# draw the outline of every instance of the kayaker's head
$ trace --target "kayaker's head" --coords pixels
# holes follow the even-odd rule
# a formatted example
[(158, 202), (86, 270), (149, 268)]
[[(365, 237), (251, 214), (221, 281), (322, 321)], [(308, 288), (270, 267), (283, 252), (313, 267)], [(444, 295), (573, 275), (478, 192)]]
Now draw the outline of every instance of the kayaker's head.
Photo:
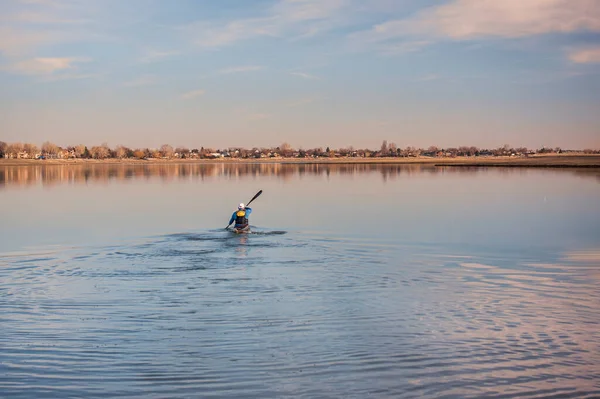
[(240, 203), (238, 206), (239, 211), (240, 210), (244, 210), (245, 208), (245, 207), (244, 203)]

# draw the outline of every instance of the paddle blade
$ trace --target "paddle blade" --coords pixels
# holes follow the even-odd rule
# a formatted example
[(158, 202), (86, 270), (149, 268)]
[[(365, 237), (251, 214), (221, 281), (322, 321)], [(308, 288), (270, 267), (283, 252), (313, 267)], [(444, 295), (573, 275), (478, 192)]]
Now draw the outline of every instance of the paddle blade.
[(258, 197), (262, 194), (263, 190), (261, 190), (255, 194), (253, 198), (249, 201), (248, 202), (246, 205), (247, 206)]

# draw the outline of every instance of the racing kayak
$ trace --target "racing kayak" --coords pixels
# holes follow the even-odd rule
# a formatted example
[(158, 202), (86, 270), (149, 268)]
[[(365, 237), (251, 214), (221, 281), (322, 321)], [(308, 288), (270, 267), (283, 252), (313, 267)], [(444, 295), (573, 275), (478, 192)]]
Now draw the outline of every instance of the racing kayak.
[(237, 234), (250, 233), (250, 227), (251, 226), (247, 225), (244, 227), (236, 228), (235, 226), (232, 230), (232, 231)]

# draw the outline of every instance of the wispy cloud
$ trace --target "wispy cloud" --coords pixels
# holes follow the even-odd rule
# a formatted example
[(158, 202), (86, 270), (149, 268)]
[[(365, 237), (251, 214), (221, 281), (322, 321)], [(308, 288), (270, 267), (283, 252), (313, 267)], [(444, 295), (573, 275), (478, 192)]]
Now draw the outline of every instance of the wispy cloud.
[(151, 49), (146, 51), (142, 56), (140, 61), (146, 63), (150, 63), (162, 61), (168, 58), (176, 56), (180, 54), (180, 52), (175, 50), (169, 51), (160, 51)]
[(456, 41), (479, 40), (494, 38), (499, 39), (510, 39), (555, 33), (569, 33), (583, 31), (600, 32), (600, 8), (596, 0), (454, 0), (442, 5), (427, 8), (407, 18), (391, 20), (375, 25), (370, 29), (349, 34), (350, 43), (363, 49), (374, 49), (383, 55), (394, 55), (414, 52), (439, 40), (452, 40)]
[(18, 1), (13, 0), (13, 5), (0, 12), (0, 51), (4, 55), (12, 58), (35, 54), (41, 48), (59, 44), (89, 41), (94, 35), (91, 23), (92, 7), (85, 3), (78, 0), (22, 0)]
[(187, 92), (181, 95), (181, 98), (185, 100), (189, 100), (200, 97), (201, 96), (205, 94), (205, 91), (201, 89), (197, 90), (195, 90), (193, 91)]
[(273, 15), (277, 15), (288, 21), (310, 21), (328, 19), (335, 15), (345, 6), (349, 3), (347, 0), (284, 0), (277, 3), (272, 7), (271, 12)]
[(572, 51), (571, 51), (568, 56), (570, 60), (574, 63), (582, 64), (595, 63), (600, 63), (600, 46), (591, 47)]
[(63, 7), (64, 5), (63, 1), (57, 0), (19, 0), (19, 3), (26, 4), (33, 4), (48, 7)]
[(414, 35), (462, 40), (491, 37), (513, 38), (559, 32), (564, 33), (580, 31), (600, 31), (600, 8), (595, 0), (505, 0), (501, 1), (489, 0), (455, 0), (447, 4), (426, 9), (411, 18), (387, 21), (361, 33), (361, 39), (368, 41), (379, 41), (403, 38), (409, 35)]
[(40, 81), (47, 82), (56, 82), (72, 80), (81, 80), (98, 78), (102, 76), (102, 74), (96, 73), (71, 73), (68, 72), (64, 73), (56, 74), (45, 76)]
[(131, 87), (139, 87), (153, 85), (157, 82), (157, 77), (154, 75), (150, 74), (146, 74), (138, 77), (130, 81), (124, 83), (124, 86)]
[(92, 61), (88, 58), (82, 57), (71, 57), (69, 58), (37, 58), (18, 61), (12, 64), (7, 68), (10, 72), (27, 75), (45, 75), (52, 74), (58, 71), (68, 70), (76, 68), (75, 64)]
[(381, 55), (392, 56), (396, 56), (415, 52), (420, 50), (432, 44), (432, 41), (426, 40), (418, 40), (416, 41), (404, 41), (395, 43), (387, 44), (382, 44), (379, 48), (379, 52)]
[(20, 0), (14, 4), (10, 11), (2, 13), (0, 20), (11, 24), (16, 24), (36, 26), (53, 25), (77, 25), (90, 23), (91, 19), (84, 17), (87, 9), (84, 2), (77, 0)]
[(248, 66), (242, 66), (225, 68), (220, 70), (219, 71), (220, 74), (228, 74), (245, 72), (261, 70), (265, 68), (262, 66), (250, 65)]
[(290, 75), (296, 76), (307, 80), (319, 80), (320, 78), (316, 76), (307, 73), (301, 72), (290, 72)]
[(33, 31), (0, 26), (0, 53), (6, 56), (12, 57), (16, 57), (30, 54), (36, 50), (37, 48), (42, 46), (56, 43), (62, 40), (66, 40), (66, 37), (63, 33), (55, 31)]
[(59, 0), (19, 0), (20, 3), (25, 4), (31, 4), (44, 6), (51, 7), (64, 7), (64, 2), (63, 2)]
[(70, 18), (66, 18), (46, 13), (27, 11), (23, 11), (10, 15), (6, 15), (0, 19), (2, 20), (21, 23), (29, 24), (52, 25), (57, 25), (84, 24), (89, 22), (89, 20), (81, 18), (80, 19)]
[(196, 45), (206, 48), (215, 48), (233, 44), (240, 41), (253, 39), (259, 37), (288, 37), (303, 38), (312, 37), (319, 33), (330, 30), (341, 23), (339, 17), (344, 9), (350, 4), (350, 0), (280, 0), (271, 7), (264, 9), (261, 16), (230, 21), (223, 23), (217, 23), (206, 21), (200, 21), (184, 28), (184, 30)]
[(247, 19), (232, 21), (222, 25), (210, 22), (201, 22), (190, 25), (184, 28), (184, 29), (191, 39), (193, 43), (200, 47), (207, 48), (216, 48), (232, 44), (232, 43), (260, 36), (276, 36), (276, 31), (273, 18), (256, 18), (252, 19)]

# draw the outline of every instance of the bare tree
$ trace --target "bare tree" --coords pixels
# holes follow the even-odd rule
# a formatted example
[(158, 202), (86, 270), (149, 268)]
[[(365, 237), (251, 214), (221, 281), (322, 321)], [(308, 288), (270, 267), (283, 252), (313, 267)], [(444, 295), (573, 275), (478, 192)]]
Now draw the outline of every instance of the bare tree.
[(25, 143), (23, 146), (23, 151), (26, 152), (28, 157), (31, 158), (35, 157), (38, 151), (38, 149), (36, 145), (29, 143)]
[(151, 149), (153, 150), (149, 150), (150, 154), (149, 158), (154, 158), (156, 159), (161, 157), (162, 155), (160, 151), (156, 149)]
[(172, 157), (174, 152), (173, 147), (167, 144), (165, 144), (161, 146), (159, 152), (159, 156), (167, 158), (171, 158)]
[(190, 150), (186, 147), (177, 147), (174, 152), (178, 154), (180, 158), (189, 158)]
[(82, 144), (75, 146), (74, 149), (75, 156), (78, 158), (82, 158), (84, 155), (86, 150), (86, 146)]
[(93, 146), (89, 151), (92, 158), (97, 159), (105, 159), (109, 157), (110, 153), (108, 146), (107, 146), (101, 145), (103, 146)]
[(8, 146), (8, 144), (2, 141), (0, 141), (0, 158), (6, 157), (5, 156)]
[(284, 144), (281, 144), (279, 148), (280, 148), (281, 155), (285, 157), (289, 157), (292, 156), (293, 152), (293, 150), (290, 144), (286, 142), (282, 143)]
[(250, 157), (251, 155), (251, 151), (247, 149), (243, 148), (242, 148), (238, 151), (240, 151), (240, 157), (245, 159)]
[(111, 150), (106, 142), (104, 142), (101, 146), (103, 150), (103, 154), (104, 152), (106, 154), (105, 158), (109, 158), (114, 157), (114, 151)]
[(383, 141), (380, 148), (380, 152), (381, 156), (386, 156), (388, 153), (388, 147), (387, 140), (383, 140)]
[(115, 149), (115, 156), (120, 159), (126, 158), (130, 150), (124, 146), (122, 145), (118, 145)]
[(7, 153), (10, 157), (14, 158), (18, 158), (20, 153), (23, 151), (24, 147), (22, 143), (20, 142), (15, 142), (17, 143), (12, 143), (8, 145), (7, 149)]
[(388, 144), (388, 155), (393, 156), (397, 156), (397, 147), (395, 143), (392, 142)]
[(42, 144), (41, 151), (42, 149), (42, 155), (50, 156), (52, 158), (56, 157), (57, 153), (58, 155), (59, 148), (58, 146), (50, 142), (47, 141)]
[(449, 147), (451, 148), (447, 148), (445, 152), (447, 153), (445, 154), (449, 154), (450, 157), (456, 157), (458, 153), (458, 149), (453, 147)]

